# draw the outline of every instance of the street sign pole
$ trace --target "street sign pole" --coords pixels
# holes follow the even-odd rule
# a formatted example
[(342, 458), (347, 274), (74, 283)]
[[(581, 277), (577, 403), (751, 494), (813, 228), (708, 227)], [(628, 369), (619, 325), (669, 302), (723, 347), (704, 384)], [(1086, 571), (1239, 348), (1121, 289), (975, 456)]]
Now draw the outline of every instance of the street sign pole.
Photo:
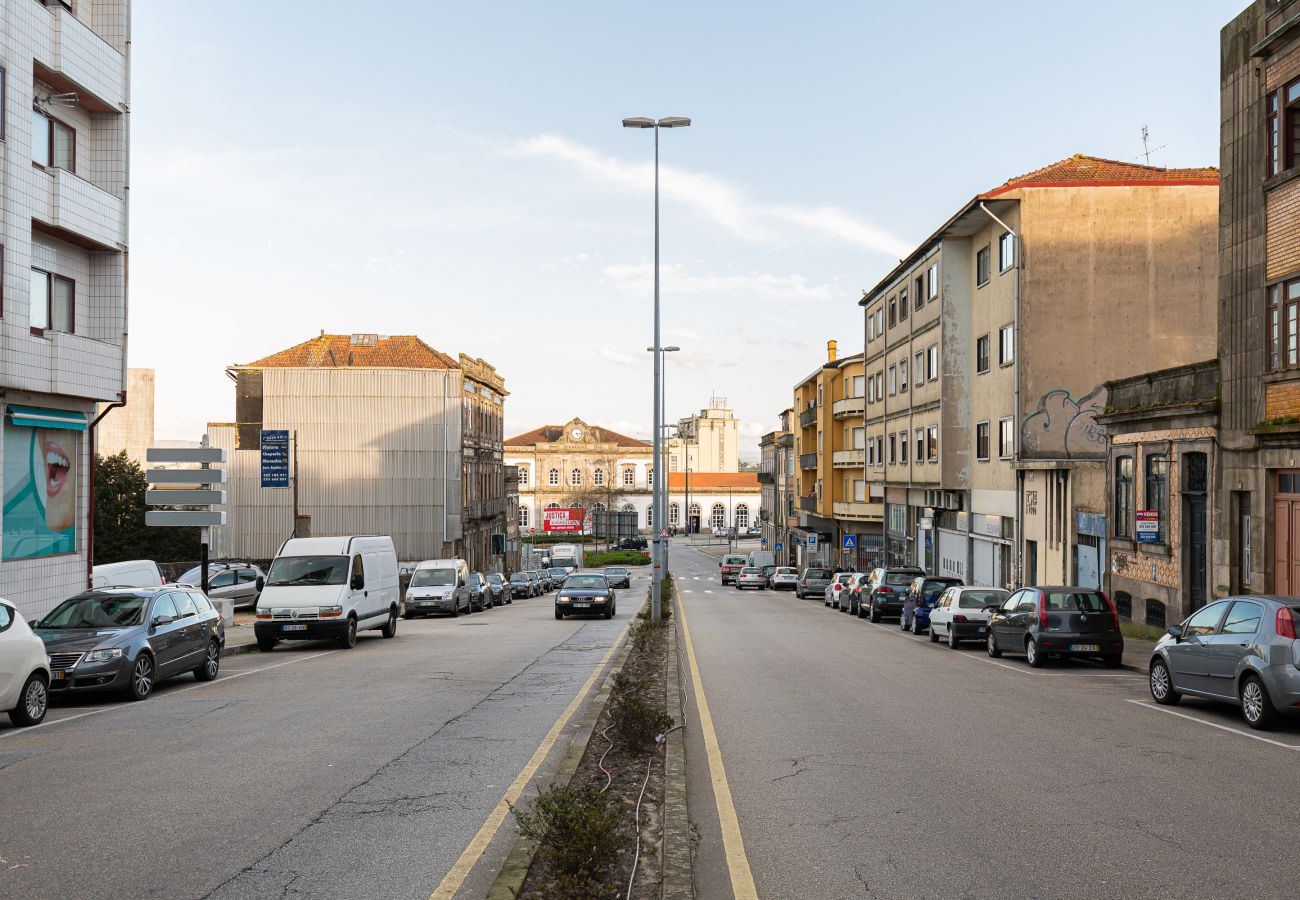
[(226, 483), (226, 470), (210, 468), (213, 463), (226, 463), (226, 452), (222, 449), (205, 446), (196, 448), (148, 448), (145, 455), (148, 462), (180, 464), (200, 464), (198, 469), (152, 469), (145, 474), (149, 485), (197, 485), (199, 489), (163, 490), (146, 489), (145, 500), (147, 505), (162, 506), (200, 506), (203, 510), (146, 510), (145, 521), (146, 527), (200, 527), (200, 547), (201, 590), (206, 594), (208, 590), (209, 551), (212, 525), (225, 525), (225, 512), (210, 510), (210, 506), (225, 503), (225, 491), (211, 488)]

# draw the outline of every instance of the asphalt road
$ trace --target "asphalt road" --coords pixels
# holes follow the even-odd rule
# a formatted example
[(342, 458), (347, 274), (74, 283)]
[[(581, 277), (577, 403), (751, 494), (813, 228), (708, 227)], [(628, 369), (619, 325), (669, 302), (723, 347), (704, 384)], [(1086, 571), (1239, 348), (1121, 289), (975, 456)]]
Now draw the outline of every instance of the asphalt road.
[[(637, 611), (649, 582), (642, 574), (622, 593), (615, 620), (554, 619), (551, 594), (456, 619), (402, 621), (393, 641), (366, 631), (351, 651), (325, 643), (284, 644), (273, 652), (226, 658), (217, 681), (200, 685), (187, 675), (165, 683), (144, 703), (109, 698), (62, 700), (39, 728), (22, 730), (0, 723), (0, 897), (264, 897), (429, 898)], [(482, 897), (514, 840), (509, 818), (456, 897)], [(568, 744), (567, 727), (533, 782), (547, 780)]]
[(1188, 699), (1172, 713), (1151, 703), (1143, 675), (1073, 661), (1031, 671), (1021, 658), (988, 659), (981, 644), (957, 651), (900, 632), (895, 622), (871, 624), (785, 592), (741, 592), (718, 585), (717, 559), (675, 546), (671, 558), (745, 851), (727, 858), (697, 703), (687, 709), (689, 808), (700, 833), (696, 878), (702, 900), (733, 897), (733, 871), (746, 864), (763, 898), (1294, 897), (1296, 893), (1294, 772), (1300, 764), (1300, 721), (1264, 736), (1247, 730), (1234, 710)]

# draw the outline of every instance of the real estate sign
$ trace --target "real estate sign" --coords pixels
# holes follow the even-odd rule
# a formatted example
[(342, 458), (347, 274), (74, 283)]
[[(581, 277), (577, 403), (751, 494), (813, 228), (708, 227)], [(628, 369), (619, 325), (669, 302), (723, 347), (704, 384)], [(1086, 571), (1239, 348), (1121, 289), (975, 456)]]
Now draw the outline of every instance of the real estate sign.
[(1137, 510), (1136, 515), (1136, 538), (1138, 543), (1159, 543), (1160, 515), (1158, 510)]

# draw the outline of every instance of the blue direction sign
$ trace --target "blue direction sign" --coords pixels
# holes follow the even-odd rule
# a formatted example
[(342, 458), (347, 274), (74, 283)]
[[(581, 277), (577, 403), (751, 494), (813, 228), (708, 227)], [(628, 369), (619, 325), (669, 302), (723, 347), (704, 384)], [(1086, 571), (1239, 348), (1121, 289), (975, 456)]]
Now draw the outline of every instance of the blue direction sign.
[(856, 535), (843, 535), (843, 550), (854, 550), (857, 546), (857, 540)]
[(290, 484), (289, 461), (289, 430), (261, 430), (260, 435), (260, 464), (262, 488), (288, 488)]
[(783, 549), (783, 545), (780, 541), (775, 544), (775, 550), (779, 551)]
[(766, 538), (762, 538), (760, 541), (760, 545), (765, 547), (766, 545), (767, 547), (768, 542)]

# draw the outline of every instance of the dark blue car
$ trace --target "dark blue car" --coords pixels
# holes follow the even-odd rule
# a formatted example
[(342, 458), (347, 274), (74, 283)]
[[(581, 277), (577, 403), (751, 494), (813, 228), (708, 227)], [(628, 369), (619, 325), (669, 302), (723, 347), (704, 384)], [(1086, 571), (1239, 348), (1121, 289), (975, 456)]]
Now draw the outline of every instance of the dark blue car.
[(928, 630), (930, 613), (937, 603), (940, 597), (949, 587), (961, 586), (965, 583), (959, 578), (942, 576), (921, 576), (914, 580), (908, 590), (900, 622), (900, 629), (909, 630), (918, 635)]

